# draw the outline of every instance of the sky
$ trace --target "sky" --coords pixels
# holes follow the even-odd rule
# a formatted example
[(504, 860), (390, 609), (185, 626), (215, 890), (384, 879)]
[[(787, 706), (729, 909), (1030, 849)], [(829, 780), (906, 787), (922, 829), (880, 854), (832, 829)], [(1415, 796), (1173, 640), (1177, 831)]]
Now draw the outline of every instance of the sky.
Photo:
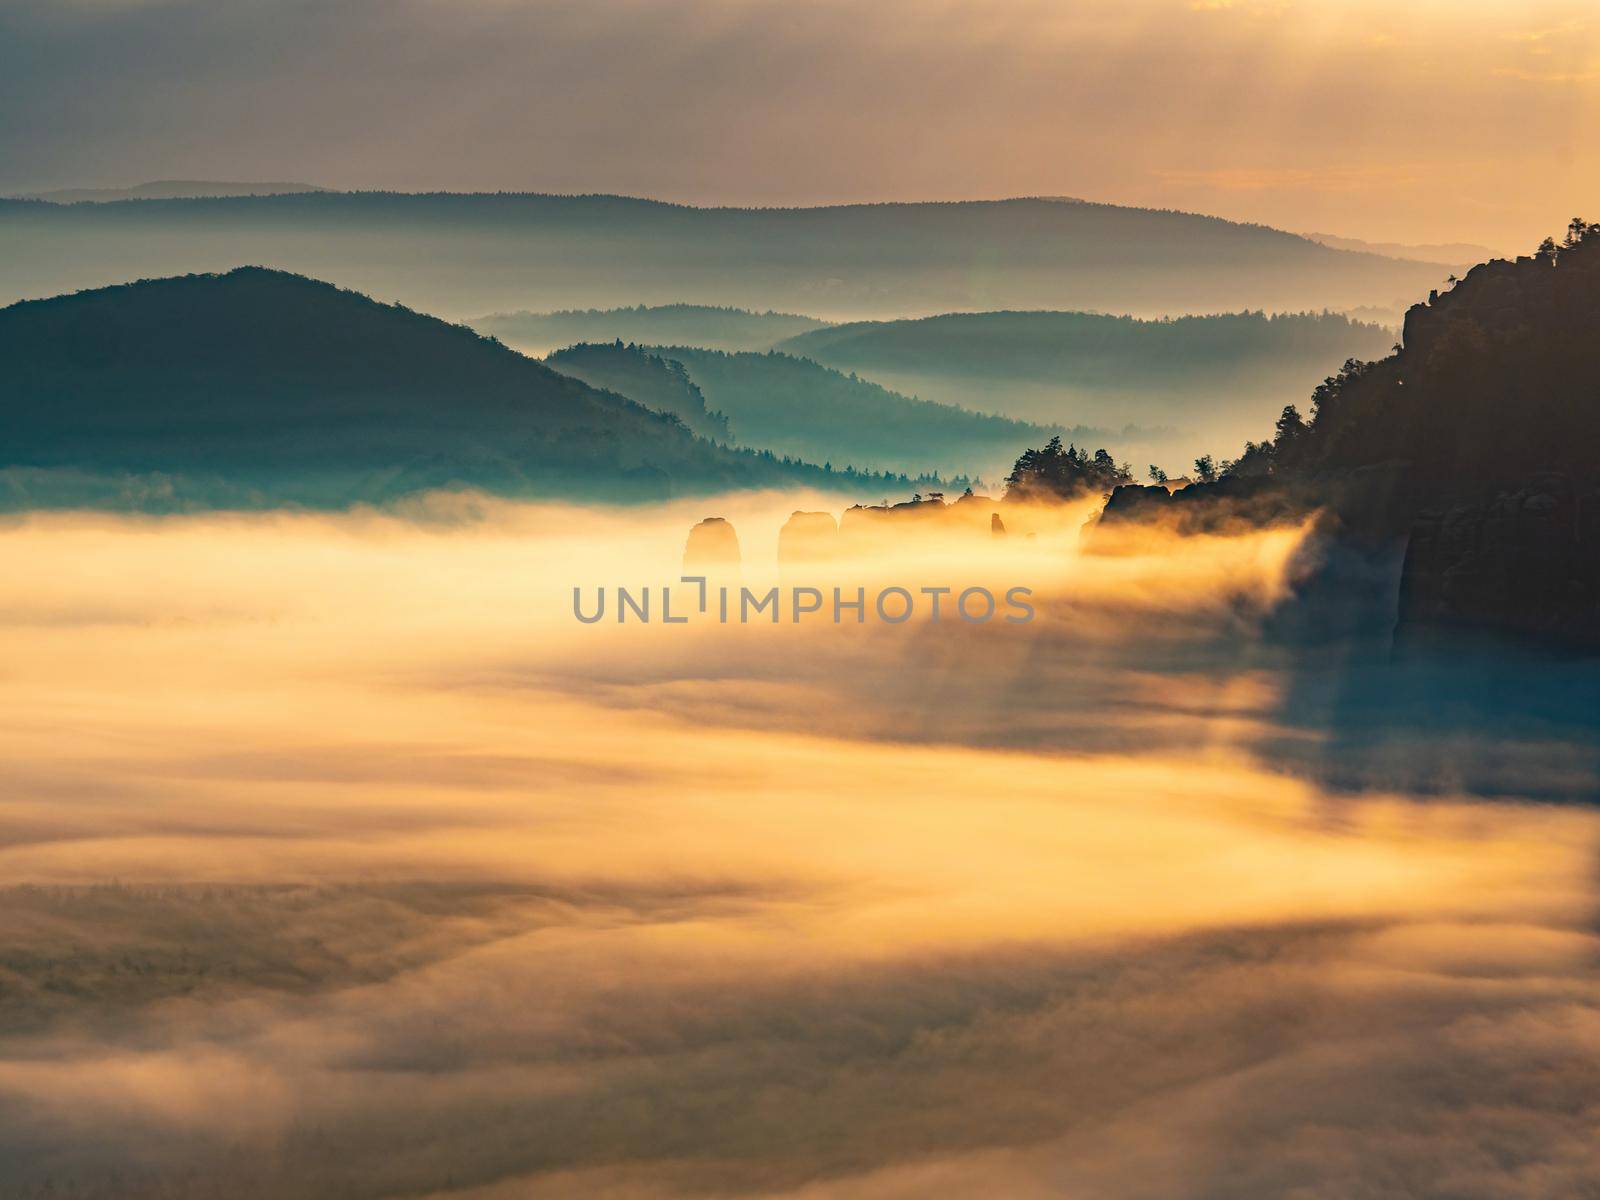
[(952, 199), (1044, 194), (1193, 210), (1301, 230), (1405, 242), (1473, 241), (1501, 251), (1525, 248), (1600, 201), (1600, 157), (1593, 134), (1600, 111), (1600, 16), (1588, 0), (1374, 3), (1369, 0), (817, 0), (562, 0), (6, 0), (0, 25), (0, 191), (129, 184), (159, 178), (302, 180), (339, 188), (621, 192), (695, 203), (786, 205), (886, 199)]

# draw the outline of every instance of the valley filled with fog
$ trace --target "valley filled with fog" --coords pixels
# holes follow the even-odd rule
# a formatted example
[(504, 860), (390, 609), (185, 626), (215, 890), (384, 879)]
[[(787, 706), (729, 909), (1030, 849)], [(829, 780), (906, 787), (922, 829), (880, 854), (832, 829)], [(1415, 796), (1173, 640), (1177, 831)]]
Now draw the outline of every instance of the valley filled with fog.
[[(1584, 1110), (1596, 1087), (1595, 814), (1435, 771), (1402, 771), (1450, 735), (1435, 729), (1387, 742), (1388, 769), (1354, 787), (1330, 780), (1322, 753), (1341, 733), (1304, 699), (1386, 665), (1321, 653), (1272, 617), (1321, 552), (1308, 523), (1181, 540), (1150, 531), (1096, 551), (1080, 535), (1092, 501), (1012, 516), (1012, 537), (974, 544), (889, 538), (854, 560), (779, 571), (776, 532), (794, 509), (839, 511), (826, 493), (760, 492), (639, 507), (521, 504), (461, 493), (336, 514), (30, 514), (0, 528), (5, 845), (0, 848), (0, 1150), (12, 1196), (792, 1197), (1553, 1195), (1597, 1170)], [(674, 584), (690, 525), (714, 513), (739, 531), (738, 587), (830, 581), (1032, 589), (1034, 621), (577, 623), (571, 589)], [(1560, 766), (1553, 726), (1529, 761)]]

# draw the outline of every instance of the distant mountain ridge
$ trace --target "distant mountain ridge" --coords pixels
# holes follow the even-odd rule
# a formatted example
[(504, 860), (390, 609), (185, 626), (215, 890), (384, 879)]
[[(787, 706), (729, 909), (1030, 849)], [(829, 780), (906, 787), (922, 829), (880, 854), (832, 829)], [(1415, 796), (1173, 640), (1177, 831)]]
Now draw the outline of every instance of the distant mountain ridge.
[(90, 205), (0, 202), (0, 250), (9, 296), (39, 296), (128, 278), (225, 269), (244, 258), (339, 281), (369, 294), (403, 299), (414, 307), (450, 314), (687, 303), (813, 314), (828, 320), (995, 309), (1089, 310), (1154, 315), (1246, 309), (1340, 309), (1418, 296), (1443, 281), (1438, 267), (1333, 249), (1294, 234), (1199, 215), (1046, 199), (849, 205), (815, 208), (701, 208), (619, 196), (328, 192)]
[(567, 377), (467, 329), (301, 276), (260, 268), (239, 268), (223, 274), (149, 280), (0, 308), (0, 501), (7, 505), (263, 506), (287, 503), (327, 506), (386, 500), (429, 488), (467, 485), (506, 495), (628, 500), (734, 487), (811, 486), (849, 488), (855, 476), (784, 461), (769, 453), (730, 450), (695, 437), (678, 420)]
[(799, 314), (751, 311), (726, 306), (671, 304), (607, 309), (567, 310), (545, 313), (522, 312), (491, 314), (467, 320), (467, 324), (530, 354), (541, 356), (563, 347), (581, 343), (603, 343), (618, 340), (643, 345), (689, 345), (726, 351), (765, 350), (790, 337), (828, 326), (828, 322)]
[(1493, 249), (1472, 243), (1438, 243), (1418, 244), (1375, 242), (1323, 233), (1307, 232), (1301, 236), (1334, 248), (1369, 253), (1405, 260), (1434, 263), (1456, 268), (1472, 265), (1496, 257)]
[(1363, 324), (1337, 313), (1272, 314), (1249, 312), (1145, 320), (1090, 312), (1004, 311), (944, 314), (925, 318), (839, 324), (787, 339), (778, 349), (845, 368), (936, 372), (976, 377), (1066, 381), (1113, 376), (1123, 381), (1155, 375), (1187, 375), (1201, 369), (1309, 355), (1341, 359), (1386, 348), (1392, 336), (1380, 326)]
[(62, 204), (91, 202), (102, 203), (133, 200), (185, 199), (239, 196), (258, 196), (324, 192), (331, 190), (307, 183), (265, 181), (158, 180), (120, 188), (71, 188), (31, 193), (20, 193), (13, 197)]

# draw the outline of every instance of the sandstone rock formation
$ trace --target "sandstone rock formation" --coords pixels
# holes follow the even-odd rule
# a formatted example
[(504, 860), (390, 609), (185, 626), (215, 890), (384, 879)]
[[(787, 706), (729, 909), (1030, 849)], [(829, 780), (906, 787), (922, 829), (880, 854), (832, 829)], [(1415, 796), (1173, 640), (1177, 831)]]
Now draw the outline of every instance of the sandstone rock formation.
[(778, 559), (780, 566), (813, 564), (831, 561), (838, 556), (840, 548), (839, 524), (831, 513), (795, 511), (778, 533)]
[(726, 572), (739, 570), (742, 561), (740, 546), (735, 529), (724, 517), (707, 517), (690, 529), (683, 556), (683, 568), (686, 573)]

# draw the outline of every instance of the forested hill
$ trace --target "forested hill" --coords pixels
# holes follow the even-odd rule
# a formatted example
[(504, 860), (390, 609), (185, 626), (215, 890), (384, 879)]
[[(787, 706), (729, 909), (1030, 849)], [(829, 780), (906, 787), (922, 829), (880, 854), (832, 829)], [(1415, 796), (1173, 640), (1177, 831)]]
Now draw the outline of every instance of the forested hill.
[(1209, 374), (1301, 362), (1335, 362), (1387, 352), (1393, 337), (1387, 330), (1331, 313), (1269, 315), (1255, 312), (1147, 320), (1080, 312), (987, 312), (948, 314), (924, 319), (853, 323), (817, 330), (787, 340), (780, 348), (842, 369), (1072, 384), (1114, 384), (1126, 388)]
[(389, 498), (432, 486), (469, 485), (506, 494), (631, 499), (732, 487), (851, 483), (837, 473), (714, 445), (691, 435), (680, 421), (564, 376), (467, 329), (306, 278), (257, 267), (225, 273), (152, 280), (0, 308), (0, 501), (6, 505), (115, 503), (193, 505), (337, 504)]
[(1548, 239), (1535, 255), (1485, 263), (1407, 314), (1402, 348), (1377, 362), (1350, 361), (1312, 394), (1308, 422), (1294, 406), (1283, 411), (1273, 437), (1247, 446), (1217, 484), (1149, 497), (1125, 488), (1113, 497), (1113, 508), (1187, 511), (1194, 520), (1217, 502), (1260, 508), (1274, 497), (1329, 509), (1340, 528), (1364, 545), (1404, 542), (1397, 637), (1432, 636), (1439, 630), (1508, 634), (1600, 652), (1600, 336), (1600, 226), (1574, 220), (1563, 245)]
[(1396, 304), (1421, 296), (1447, 274), (1446, 268), (1331, 248), (1283, 231), (1196, 215), (1054, 199), (854, 205), (816, 208), (699, 208), (624, 197), (485, 194), (309, 193), (290, 195), (66, 205), (0, 200), (0, 261), (7, 263), (0, 298), (46, 295), (133, 277), (224, 269), (244, 259), (340, 280), (365, 292), (459, 317), (500, 310), (690, 303), (809, 313), (828, 319), (964, 310), (1077, 309), (1152, 314), (1248, 309), (1297, 310)]
[(606, 309), (568, 310), (545, 313), (521, 312), (494, 314), (469, 320), (471, 326), (525, 352), (540, 355), (577, 343), (604, 343), (618, 340), (641, 345), (687, 345), (728, 351), (765, 350), (790, 337), (827, 326), (827, 322), (796, 314), (750, 311), (721, 306), (674, 304)]
[(605, 343), (578, 343), (548, 356), (544, 361), (558, 371), (595, 387), (619, 394), (653, 410), (676, 415), (693, 433), (724, 444), (734, 440), (726, 415), (708, 409), (705, 396), (680, 362), (618, 340)]
[(1325, 466), (1349, 467), (1397, 456), (1408, 457), (1422, 486), (1438, 493), (1499, 489), (1544, 469), (1567, 472), (1589, 484), (1600, 482), (1600, 228), (1593, 227), (1565, 249), (1547, 246), (1541, 253), (1514, 261), (1496, 260), (1473, 269), (1459, 285), (1407, 313), (1403, 350), (1391, 360), (1323, 392), (1311, 450)]
[(725, 352), (674, 345), (653, 351), (683, 365), (711, 408), (726, 415), (736, 441), (812, 461), (848, 462), (893, 471), (978, 472), (992, 479), (1015, 459), (1017, 448), (1059, 435), (1082, 441), (1112, 438), (1105, 430), (1029, 422), (903, 395), (872, 381), (784, 353)]

